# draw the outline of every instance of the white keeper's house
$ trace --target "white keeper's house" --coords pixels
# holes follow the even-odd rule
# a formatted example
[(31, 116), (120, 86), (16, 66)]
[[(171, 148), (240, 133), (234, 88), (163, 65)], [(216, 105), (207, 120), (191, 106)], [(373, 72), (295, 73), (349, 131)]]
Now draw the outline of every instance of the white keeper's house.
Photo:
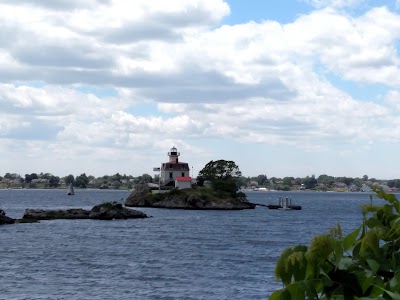
[(174, 186), (177, 188), (182, 189), (191, 188), (192, 177), (191, 179), (190, 174), (189, 164), (185, 162), (180, 162), (179, 159), (180, 154), (175, 147), (172, 147), (168, 153), (169, 161), (161, 164), (160, 173), (160, 177), (161, 185), (168, 186)]

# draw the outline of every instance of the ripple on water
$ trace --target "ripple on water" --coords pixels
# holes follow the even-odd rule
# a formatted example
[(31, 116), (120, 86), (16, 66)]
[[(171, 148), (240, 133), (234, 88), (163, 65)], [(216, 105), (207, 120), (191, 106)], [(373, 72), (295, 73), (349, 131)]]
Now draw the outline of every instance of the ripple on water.
[[(154, 218), (121, 221), (67, 220), (43, 221), (39, 223), (2, 226), (0, 232), (0, 284), (0, 298), (17, 300), (52, 299), (190, 299), (263, 299), (280, 286), (275, 280), (273, 271), (280, 252), (285, 248), (299, 243), (308, 244), (313, 235), (321, 233), (342, 221), (344, 231), (350, 231), (357, 226), (359, 218), (359, 205), (370, 202), (367, 194), (342, 194), (335, 197), (334, 193), (299, 193), (292, 195), (293, 201), (303, 207), (302, 211), (286, 211), (269, 210), (264, 207), (243, 211), (195, 211), (154, 209), (146, 208), (140, 209)], [(21, 217), (25, 208), (51, 208), (90, 207), (99, 203), (128, 196), (126, 191), (82, 191), (72, 198), (65, 196), (64, 191), (0, 191), (0, 205), (10, 216)], [(276, 200), (279, 194), (265, 193), (249, 193), (249, 199), (254, 202), (267, 204)]]

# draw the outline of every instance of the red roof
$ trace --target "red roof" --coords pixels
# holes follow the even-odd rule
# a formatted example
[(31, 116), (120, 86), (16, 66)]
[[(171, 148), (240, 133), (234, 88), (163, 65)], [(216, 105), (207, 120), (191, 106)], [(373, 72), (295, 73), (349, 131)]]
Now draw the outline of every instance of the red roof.
[(185, 176), (187, 177), (176, 177), (176, 181), (192, 181), (192, 178), (190, 177)]
[(188, 171), (189, 170), (189, 166), (188, 163), (182, 162), (165, 162), (167, 163), (163, 163), (161, 167), (162, 170), (184, 170)]

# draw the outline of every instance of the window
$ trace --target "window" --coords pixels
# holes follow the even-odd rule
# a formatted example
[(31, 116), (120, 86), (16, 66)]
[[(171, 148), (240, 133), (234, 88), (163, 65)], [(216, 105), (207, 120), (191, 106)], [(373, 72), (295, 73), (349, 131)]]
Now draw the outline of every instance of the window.
[(172, 179), (173, 177), (173, 173), (171, 171), (169, 174), (169, 178)]
[(183, 171), (182, 173), (182, 177), (185, 177), (185, 173)]

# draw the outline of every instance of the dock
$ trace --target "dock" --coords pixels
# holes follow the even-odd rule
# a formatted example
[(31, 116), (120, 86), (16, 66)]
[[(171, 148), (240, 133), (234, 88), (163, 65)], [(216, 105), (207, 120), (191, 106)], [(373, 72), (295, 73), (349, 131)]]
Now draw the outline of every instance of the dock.
[(261, 204), (255, 203), (256, 205), (261, 206), (268, 207), (269, 209), (288, 210), (301, 210), (302, 208), (302, 207), (298, 205), (294, 205), (293, 206), (291, 197), (285, 197), (285, 198), (280, 196), (278, 199), (278, 204), (271, 204), (265, 205), (267, 204)]

